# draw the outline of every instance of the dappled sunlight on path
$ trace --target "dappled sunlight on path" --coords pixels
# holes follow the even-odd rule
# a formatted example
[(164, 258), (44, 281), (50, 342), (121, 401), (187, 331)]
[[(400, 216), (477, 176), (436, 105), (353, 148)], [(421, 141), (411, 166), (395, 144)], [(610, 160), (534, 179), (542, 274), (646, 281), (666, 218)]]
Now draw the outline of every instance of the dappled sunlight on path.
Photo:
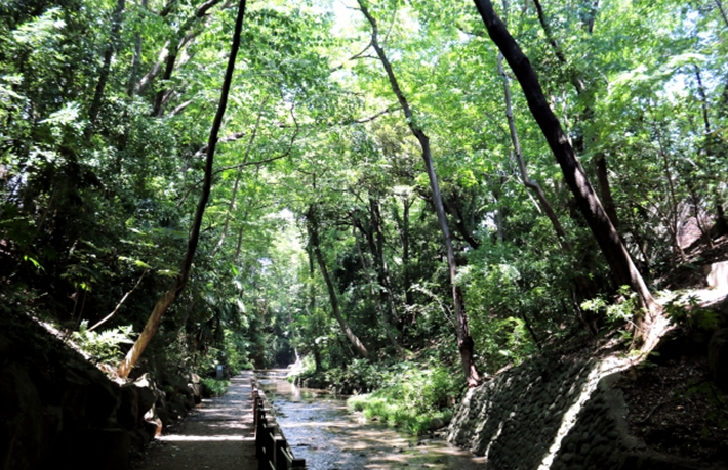
[(221, 397), (203, 400), (202, 407), (192, 412), (186, 420), (178, 424), (154, 442), (142, 460), (134, 468), (140, 470), (214, 469), (219, 470), (237, 470), (257, 467), (255, 456), (252, 412), (250, 398), (250, 383), (251, 373), (245, 373), (232, 379), (230, 388), (227, 394)]

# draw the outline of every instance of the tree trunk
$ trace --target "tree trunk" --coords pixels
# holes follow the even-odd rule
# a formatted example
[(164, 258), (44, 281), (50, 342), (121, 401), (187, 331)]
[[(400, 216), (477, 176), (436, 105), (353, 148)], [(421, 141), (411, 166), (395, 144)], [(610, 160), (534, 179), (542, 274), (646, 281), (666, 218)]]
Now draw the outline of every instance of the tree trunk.
[(501, 200), (501, 188), (503, 184), (503, 177), (499, 176), (496, 182), (492, 181), (496, 178), (488, 178), (490, 183), (491, 193), (496, 204), (495, 219), (494, 221), (496, 226), (496, 243), (501, 244), (505, 241), (505, 222), (504, 205)]
[(239, 46), (246, 4), (246, 0), (240, 0), (232, 41), (230, 56), (216, 114), (214, 118), (209, 136), (204, 179), (201, 194), (191, 228), (187, 251), (179, 273), (172, 288), (165, 292), (157, 302), (142, 333), (136, 340), (120, 365), (118, 372), (120, 377), (126, 378), (156, 333), (163, 315), (187, 285), (199, 239), (202, 220), (211, 190), (214, 153), (220, 127), (225, 113)]
[[(400, 218), (397, 208), (397, 201), (393, 199), (393, 210), (394, 218), (397, 223), (402, 250), (403, 280), (405, 296), (405, 303), (407, 307), (412, 306), (414, 302), (413, 296), (411, 291), (410, 258), (409, 227), (410, 209), (412, 205), (411, 199), (407, 196), (402, 196), (401, 198), (403, 205), (403, 216)], [(415, 323), (413, 318), (412, 323)]]
[(406, 354), (404, 350), (394, 336), (391, 330), (390, 325), (382, 308), (381, 303), (379, 298), (374, 290), (374, 281), (371, 277), (370, 272), (361, 248), (361, 245), (356, 234), (356, 230), (355, 227), (353, 233), (357, 250), (363, 270), (367, 275), (370, 295), (375, 303), (378, 315), (380, 319), (381, 326), (390, 342), (399, 356), (403, 358)]
[(714, 192), (716, 203), (716, 221), (714, 225), (710, 230), (710, 236), (718, 238), (724, 234), (728, 233), (728, 218), (726, 215), (725, 210), (720, 200), (720, 196), (717, 189)]
[(104, 60), (89, 111), (88, 116), (89, 121), (85, 129), (84, 137), (87, 142), (90, 141), (97, 118), (101, 108), (101, 103), (104, 95), (110, 72), (112, 58), (118, 46), (121, 25), (122, 15), (125, 8), (125, 0), (118, 0), (117, 4), (112, 17), (112, 26), (108, 45), (104, 53)]
[(376, 21), (366, 8), (364, 0), (358, 0), (360, 9), (372, 28), (371, 43), (386, 72), (393, 91), (401, 105), (411, 132), (420, 144), (422, 155), (430, 182), (433, 195), (433, 202), (435, 206), (445, 245), (454, 307), (457, 323), (456, 333), (463, 371), (469, 388), (479, 385), (480, 377), (473, 357), (474, 341), (470, 335), (468, 317), (463, 305), (461, 293), (455, 282), (456, 276), (456, 266), (451, 236), (431, 153), (429, 137), (415, 124), (410, 106), (399, 85), (390, 63), (384, 51), (378, 43), (378, 30)]
[(307, 247), (307, 251), (309, 262), (309, 301), (306, 307), (306, 311), (309, 318), (308, 324), (310, 329), (309, 329), (308, 333), (312, 335), (314, 339), (312, 343), (312, 348), (314, 356), (315, 366), (315, 371), (322, 371), (322, 361), (320, 347), (315, 338), (320, 334), (317, 330), (318, 324), (314, 316), (316, 309), (316, 288), (314, 280), (315, 276), (315, 267), (313, 248), (310, 242)]
[(365, 358), (369, 356), (367, 349), (364, 345), (351, 329), (341, 314), (339, 308), (337, 295), (331, 279), (329, 275), (327, 267), (321, 251), (318, 230), (318, 220), (316, 212), (316, 207), (312, 205), (307, 215), (309, 234), (310, 239), (314, 253), (319, 265), (320, 270), (328, 291), (333, 314), (340, 327), (352, 345), (357, 354)]
[[(540, 4), (539, 0), (533, 0), (534, 5), (536, 8), (538, 19), (547, 40), (551, 46), (560, 62), (564, 65), (568, 64), (565, 55), (544, 15), (543, 10)], [(585, 87), (580, 77), (572, 70), (567, 70), (569, 80), (576, 90), (577, 94), (583, 93)], [(595, 19), (592, 16), (592, 22)], [(592, 23), (591, 28), (593, 28), (593, 23)]]
[[(591, 229), (610, 267), (617, 285), (628, 285), (638, 294), (641, 305), (653, 315), (660, 311), (659, 305), (655, 302), (630, 256), (620, 239), (617, 232), (603, 208), (559, 122), (544, 96), (537, 77), (528, 59), (515, 40), (496, 14), (490, 0), (474, 0), (490, 37), (507, 60), (522, 87), (532, 114), (549, 144), (562, 170), (565, 180), (571, 191), (581, 212)], [(645, 339), (645, 346), (650, 349), (657, 338), (648, 335)]]
[(695, 190), (692, 184), (688, 181), (688, 186), (690, 193), (693, 210), (696, 223), (701, 233), (701, 237), (709, 249), (714, 249), (714, 244), (710, 234), (710, 230), (704, 223), (701, 212), (700, 199)]
[(476, 240), (466, 221), (463, 213), (458, 195), (451, 191), (451, 197), (443, 200), (444, 207), (447, 213), (451, 214), (454, 219), (455, 227), (463, 240), (469, 244), (473, 250), (477, 250), (480, 246), (480, 242)]
[[(142, 39), (141, 35), (138, 31), (135, 35), (135, 39), (134, 52), (132, 58), (130, 75), (129, 76), (129, 81), (127, 85), (127, 96), (132, 97), (135, 93), (137, 77), (141, 61)], [(141, 0), (141, 7), (146, 9), (148, 5), (148, 0)]]
[(675, 189), (674, 180), (670, 166), (669, 158), (662, 142), (661, 131), (655, 122), (655, 125), (660, 155), (663, 161), (663, 168), (668, 184), (668, 190), (669, 198), (672, 208), (668, 212), (667, 217), (669, 230), (673, 246), (673, 260), (675, 266), (678, 261), (685, 262), (686, 259), (685, 254), (679, 242), (680, 219), (679, 215), (680, 211)]
[[(529, 178), (522, 153), (513, 115), (511, 94), (509, 80), (502, 67), (502, 54), (499, 53), (497, 62), (499, 72), (503, 79), (506, 110), (514, 151), (519, 167), (524, 185), (535, 193), (540, 207), (544, 211), (551, 222), (556, 233), (559, 246), (567, 253), (572, 254), (574, 250), (559, 219), (538, 182)], [(590, 282), (587, 277), (577, 269), (573, 277), (575, 286), (572, 290), (572, 295), (581, 301), (591, 296)], [(580, 311), (579, 303), (575, 302), (577, 317), (584, 324), (589, 333), (593, 335), (597, 333), (593, 319), (585, 320)], [(535, 333), (531, 332), (532, 336), (536, 339)]]
[(727, 15), (722, 3), (721, 0), (715, 0), (715, 2), (718, 7), (720, 11), (725, 24), (727, 28), (728, 26), (728, 15)]
[[(596, 157), (597, 180), (601, 198), (606, 212), (616, 230), (620, 229), (608, 176), (606, 158), (603, 153), (599, 153)], [(557, 42), (544, 16), (539, 0), (533, 0), (537, 10), (539, 21), (560, 62), (565, 67), (569, 67), (566, 58)], [(584, 28), (591, 36), (594, 27), (599, 0), (592, 2), (586, 1), (590, 14), (582, 19)], [(570, 69), (566, 71), (577, 94), (581, 96), (585, 89), (584, 83), (578, 73)], [(584, 135), (580, 131), (575, 140), (575, 146), (580, 153), (585, 151)], [(587, 104), (584, 110), (582, 122), (590, 120), (594, 117), (594, 110)]]
[(381, 291), (382, 295), (382, 300), (388, 305), (390, 313), (388, 323), (390, 324), (396, 321), (398, 316), (395, 301), (390, 274), (384, 252), (385, 240), (384, 235), (384, 231), (379, 201), (373, 198), (369, 198), (370, 206), (372, 225), (376, 240), (376, 253), (374, 253), (377, 268), (379, 284), (384, 287), (384, 291)]
[(608, 170), (606, 158), (603, 153), (599, 153), (596, 157), (596, 164), (598, 184), (602, 200), (604, 201), (604, 208), (606, 213), (616, 230), (619, 230), (619, 222), (613, 197), (612, 196), (610, 182), (609, 184)]
[(502, 66), (502, 60), (503, 56), (499, 52), (497, 60), (498, 71), (503, 80), (504, 95), (506, 104), (506, 115), (508, 120), (511, 137), (514, 149), (514, 153), (517, 160), (524, 186), (532, 190), (536, 195), (540, 206), (550, 220), (557, 235), (559, 245), (566, 251), (570, 253), (573, 252), (573, 248), (567, 237), (566, 233), (550, 203), (546, 197), (538, 182), (529, 178), (522, 152), (513, 114), (509, 79), (505, 73)]

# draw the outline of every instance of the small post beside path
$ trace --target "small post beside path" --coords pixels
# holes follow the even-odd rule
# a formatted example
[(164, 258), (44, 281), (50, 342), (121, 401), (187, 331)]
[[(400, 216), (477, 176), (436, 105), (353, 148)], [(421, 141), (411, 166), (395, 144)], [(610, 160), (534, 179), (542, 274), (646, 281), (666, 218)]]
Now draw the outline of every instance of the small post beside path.
[(284, 435), (275, 418), (272, 407), (266, 396), (264, 391), (259, 388), (256, 379), (251, 377), (251, 396), (255, 435), (255, 454), (258, 461), (258, 470), (277, 470), (306, 469), (306, 459), (295, 459)]

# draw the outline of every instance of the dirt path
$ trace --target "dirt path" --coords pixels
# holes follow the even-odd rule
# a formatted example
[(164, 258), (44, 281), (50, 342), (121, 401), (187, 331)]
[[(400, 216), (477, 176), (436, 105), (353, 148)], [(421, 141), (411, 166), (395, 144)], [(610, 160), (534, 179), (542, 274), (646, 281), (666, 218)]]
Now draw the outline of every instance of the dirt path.
[(253, 432), (253, 419), (250, 398), (250, 379), (252, 374), (248, 372), (232, 379), (230, 389), (224, 396), (212, 399), (204, 400), (202, 408), (193, 411), (187, 419), (173, 427), (169, 433), (162, 436), (153, 442), (143, 459), (133, 466), (138, 470), (171, 470), (194, 469), (237, 470), (257, 467), (255, 456)]

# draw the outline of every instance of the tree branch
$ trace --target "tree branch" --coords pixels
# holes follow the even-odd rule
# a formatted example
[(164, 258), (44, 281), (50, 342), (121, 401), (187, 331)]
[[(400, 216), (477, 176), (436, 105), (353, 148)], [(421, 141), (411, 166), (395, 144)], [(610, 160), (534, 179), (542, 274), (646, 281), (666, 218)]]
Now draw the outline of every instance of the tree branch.
[(138, 287), (146, 273), (148, 272), (149, 268), (145, 268), (145, 269), (139, 278), (136, 283), (122, 298), (116, 306), (114, 310), (104, 318), (90, 328), (87, 329), (89, 332), (94, 330), (109, 320), (117, 312), (128, 297), (134, 290)]
[(401, 110), (401, 107), (397, 107), (393, 105), (384, 110), (377, 113), (368, 117), (350, 121), (340, 125), (357, 124), (361, 124), (373, 121), (378, 118), (386, 114), (390, 114), (395, 111)]
[[(248, 166), (259, 166), (283, 159), (289, 156), (293, 146), (293, 144), (301, 128), (295, 118), (294, 107), (292, 107), (290, 112), (294, 123), (294, 131), (291, 137), (287, 150), (282, 154), (268, 159), (251, 162), (246, 161), (242, 163), (223, 167), (217, 169), (212, 172), (210, 176), (214, 176), (225, 171), (236, 169), (241, 169)], [(194, 183), (188, 188), (183, 197), (176, 205), (175, 207), (180, 207), (186, 200), (189, 195), (199, 184), (203, 182), (203, 178)], [(246, 133), (238, 133), (227, 137), (238, 136), (227, 141), (237, 140)], [(226, 140), (220, 139), (220, 143)]]
[[(345, 61), (351, 61), (363, 57), (363, 55), (372, 45), (371, 40), (360, 52), (352, 56), (348, 59)], [(329, 70), (330, 74), (343, 68), (343, 62), (342, 64)]]

